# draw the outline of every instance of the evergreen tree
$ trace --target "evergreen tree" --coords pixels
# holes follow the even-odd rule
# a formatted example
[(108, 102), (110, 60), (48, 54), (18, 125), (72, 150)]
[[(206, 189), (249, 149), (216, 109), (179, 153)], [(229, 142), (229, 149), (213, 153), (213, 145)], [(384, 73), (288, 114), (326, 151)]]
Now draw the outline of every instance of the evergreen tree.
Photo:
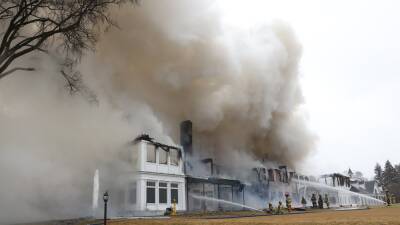
[(382, 174), (383, 176), (382, 172), (383, 174), (382, 168), (379, 163), (377, 163), (374, 170), (375, 172), (375, 180), (378, 184), (380, 187), (382, 184)]
[(400, 175), (400, 163), (396, 165), (395, 164), (395, 168), (397, 175)]
[(388, 189), (390, 193), (394, 195), (396, 197), (396, 201), (397, 203), (400, 199), (400, 164), (394, 166), (393, 172), (394, 174), (390, 184), (388, 185)]
[(399, 183), (400, 185), (400, 164), (396, 165), (395, 166), (395, 174), (394, 181), (395, 183)]
[(397, 201), (400, 200), (400, 164), (393, 166), (389, 160), (387, 160), (385, 164), (383, 172), (379, 164), (376, 164), (375, 169), (375, 178), (378, 182), (379, 184), (379, 174), (381, 174), (380, 178), (380, 182), (383, 187), (384, 191), (389, 191), (390, 194), (396, 196)]
[(388, 159), (385, 164), (385, 168), (383, 172), (382, 181), (384, 188), (388, 188), (388, 187), (392, 182), (396, 175), (396, 171)]

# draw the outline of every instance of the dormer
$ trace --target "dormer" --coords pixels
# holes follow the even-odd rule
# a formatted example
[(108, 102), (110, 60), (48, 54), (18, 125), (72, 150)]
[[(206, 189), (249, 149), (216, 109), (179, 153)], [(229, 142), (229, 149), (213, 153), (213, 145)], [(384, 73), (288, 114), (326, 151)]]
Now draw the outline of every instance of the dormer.
[(132, 157), (134, 164), (134, 166), (137, 171), (146, 172), (169, 174), (183, 175), (183, 153), (182, 148), (175, 146), (167, 145), (156, 141), (148, 135), (140, 135), (135, 139), (133, 148)]

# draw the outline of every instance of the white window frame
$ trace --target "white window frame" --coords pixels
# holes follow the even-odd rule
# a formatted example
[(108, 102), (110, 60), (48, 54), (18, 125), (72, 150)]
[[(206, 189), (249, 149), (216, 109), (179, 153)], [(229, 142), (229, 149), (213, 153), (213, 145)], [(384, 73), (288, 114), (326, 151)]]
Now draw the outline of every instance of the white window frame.
[[(180, 186), (178, 182), (170, 182), (170, 186), (169, 184), (170, 188), (169, 190), (170, 196), (170, 201), (171, 205), (173, 203), (172, 190), (177, 190), (177, 198), (178, 198), (176, 203), (177, 203), (178, 205), (181, 200), (179, 196), (179, 192), (180, 188), (179, 188)], [(176, 187), (172, 187), (173, 183), (174, 184), (178, 185)]]
[[(155, 155), (158, 155), (157, 159), (158, 157), (157, 163), (161, 165), (168, 165), (169, 163), (169, 152), (164, 150), (165, 149), (159, 148), (157, 148), (157, 154)], [(160, 155), (161, 151), (165, 152), (166, 156), (166, 163), (161, 163), (160, 160)]]
[[(158, 159), (157, 154), (157, 148), (153, 145), (147, 145), (146, 150), (146, 162), (149, 163), (157, 163), (158, 160), (157, 157)], [(149, 161), (149, 150), (153, 150), (154, 152), (154, 161)]]
[[(146, 204), (158, 204), (158, 198), (157, 200), (158, 190), (157, 192), (158, 181), (154, 180), (146, 180), (146, 198), (145, 200)], [(151, 202), (153, 203), (148, 202), (148, 196), (147, 189), (149, 188), (153, 188), (154, 190), (154, 202)], [(148, 182), (154, 182), (154, 186), (150, 186), (149, 187)]]
[[(169, 165), (174, 166), (179, 166), (180, 164), (180, 160), (181, 160), (179, 156), (179, 150), (175, 149), (170, 149), (169, 156), (170, 161), (169, 159)], [(177, 158), (177, 164), (173, 164), (172, 161), (171, 155), (171, 151), (175, 151), (177, 155), (176, 154)]]
[[(158, 187), (157, 191), (158, 195), (158, 204), (169, 204), (168, 197), (169, 186), (169, 182), (160, 180), (159, 182), (158, 180)], [(166, 190), (166, 202), (161, 203), (160, 200), (160, 189)], [(163, 183), (167, 185), (164, 187), (160, 187), (160, 183)]]

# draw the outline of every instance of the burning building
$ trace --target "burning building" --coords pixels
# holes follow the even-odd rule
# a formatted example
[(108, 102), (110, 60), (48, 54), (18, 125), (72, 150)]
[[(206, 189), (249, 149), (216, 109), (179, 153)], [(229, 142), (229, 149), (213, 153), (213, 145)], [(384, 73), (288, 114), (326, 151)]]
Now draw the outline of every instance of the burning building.
[(116, 215), (144, 215), (146, 212), (152, 215), (156, 212), (163, 212), (175, 202), (178, 210), (182, 211), (186, 210), (186, 184), (184, 170), (184, 153), (180, 147), (168, 145), (158, 142), (148, 135), (144, 134), (137, 137), (129, 146), (129, 152), (127, 159), (130, 165), (130, 169), (121, 173), (115, 181), (118, 185), (114, 186), (113, 190), (116, 194), (114, 203)]
[(161, 214), (175, 202), (178, 211), (206, 211), (255, 209), (265, 208), (268, 203), (277, 204), (278, 201), (284, 201), (286, 193), (291, 196), (295, 205), (300, 205), (302, 198), (310, 199), (313, 194), (322, 195), (328, 194), (332, 206), (339, 206), (357, 204), (365, 205), (382, 204), (382, 201), (362, 193), (351, 192), (351, 180), (349, 176), (338, 173), (323, 175), (318, 179), (298, 174), (286, 166), (264, 161), (257, 166), (249, 170), (235, 165), (220, 165), (212, 158), (202, 158), (195, 155), (196, 147), (193, 146), (192, 121), (185, 121), (181, 123), (180, 131), (181, 146), (175, 146), (161, 143), (146, 134), (138, 136), (129, 146), (129, 154), (125, 156), (129, 163), (129, 169), (117, 176), (112, 192), (117, 193), (113, 204), (116, 215), (152, 215)]
[(186, 169), (187, 196), (188, 202), (187, 201), (188, 210), (193, 211), (205, 210), (210, 211), (225, 209), (234, 209), (235, 207), (231, 205), (228, 206), (221, 204), (221, 201), (212, 201), (215, 199), (231, 202), (239, 202), (244, 204), (244, 184), (238, 180), (225, 178), (219, 175), (221, 171), (221, 167), (215, 164), (214, 160), (211, 158), (207, 158), (201, 159), (194, 157), (193, 151), (192, 134), (192, 122), (188, 120), (181, 123), (181, 144), (187, 156), (185, 163)]
[[(115, 210), (114, 215), (134, 215), (138, 213), (161, 211), (176, 199), (179, 210), (202, 210), (240, 208), (226, 203), (230, 201), (259, 208), (280, 200), (286, 192), (292, 193), (294, 200), (319, 189), (310, 187), (310, 177), (297, 176), (289, 168), (295, 168), (315, 147), (315, 135), (308, 129), (306, 116), (301, 109), (304, 100), (300, 83), (299, 64), (302, 53), (302, 47), (290, 25), (282, 22), (273, 22), (247, 29), (237, 29), (224, 26), (219, 10), (206, 1), (163, 1), (147, 0), (139, 8), (123, 7), (113, 13), (113, 19), (122, 29), (112, 28), (98, 40), (95, 53), (86, 55), (79, 68), (89, 92), (83, 91), (82, 96), (94, 94), (96, 104), (76, 96), (72, 97), (64, 90), (65, 80), (53, 76), (60, 71), (57, 53), (36, 55), (28, 63), (39, 67), (31, 76), (20, 75), (11, 77), (1, 82), (0, 95), (0, 133), (0, 174), (8, 181), (1, 184), (0, 218), (13, 222), (24, 214), (25, 220), (37, 219), (83, 217), (91, 213), (87, 198), (90, 194), (92, 173), (99, 167), (101, 192), (108, 189), (110, 194), (110, 209)], [(143, 131), (156, 139), (142, 137), (127, 147), (130, 152), (120, 159), (114, 160), (120, 147)], [(187, 123), (181, 128), (189, 132), (180, 146), (175, 146), (179, 139), (178, 122), (189, 117), (195, 124)], [(224, 199), (225, 203), (208, 200), (204, 198)], [(29, 185), (20, 185), (27, 180), (31, 181)]]

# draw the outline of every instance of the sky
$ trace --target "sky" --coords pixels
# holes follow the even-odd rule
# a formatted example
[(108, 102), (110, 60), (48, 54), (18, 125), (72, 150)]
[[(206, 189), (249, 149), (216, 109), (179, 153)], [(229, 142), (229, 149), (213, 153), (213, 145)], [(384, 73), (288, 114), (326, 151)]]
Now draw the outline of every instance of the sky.
[(276, 20), (287, 22), (292, 26), (303, 47), (303, 54), (300, 64), (301, 82), (305, 99), (304, 109), (307, 113), (310, 128), (318, 137), (317, 147), (305, 163), (305, 170), (323, 173), (342, 172), (350, 168), (354, 171), (362, 171), (366, 177), (371, 178), (376, 162), (383, 164), (388, 159), (395, 163), (400, 163), (400, 118), (400, 108), (398, 101), (400, 94), (400, 29), (400, 16), (398, 12), (400, 1), (380, 0), (354, 0), (350, 1), (340, 0), (330, 1), (308, 0), (281, 0), (277, 1), (263, 0), (236, 1), (232, 0), (220, 0), (219, 4), (223, 12), (223, 19), (227, 24), (246, 28), (272, 22)]

